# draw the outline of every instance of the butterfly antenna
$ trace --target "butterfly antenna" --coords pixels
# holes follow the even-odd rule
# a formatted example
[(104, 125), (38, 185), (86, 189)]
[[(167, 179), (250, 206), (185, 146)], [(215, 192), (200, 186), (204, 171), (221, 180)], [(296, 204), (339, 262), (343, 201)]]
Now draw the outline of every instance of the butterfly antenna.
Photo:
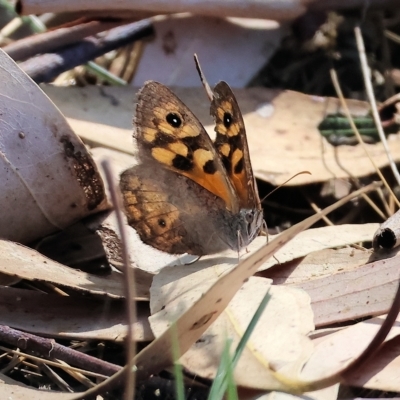
[(306, 174), (311, 175), (311, 172), (307, 171), (301, 171), (290, 178), (278, 186), (269, 193), (264, 197), (260, 200), (260, 204), (261, 203), (268, 197), (277, 190), (296, 177), (302, 174)]
[(198, 59), (197, 54), (194, 54), (194, 58), (196, 66), (197, 71), (201, 80), (203, 86), (205, 90), (210, 101), (210, 102), (213, 100), (214, 96), (214, 94), (203, 73)]

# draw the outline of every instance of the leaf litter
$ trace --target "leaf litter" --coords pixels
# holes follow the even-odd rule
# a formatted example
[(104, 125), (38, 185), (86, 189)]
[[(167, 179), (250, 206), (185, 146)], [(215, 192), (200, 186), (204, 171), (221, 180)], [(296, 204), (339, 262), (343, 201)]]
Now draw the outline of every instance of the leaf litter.
[[(290, 383), (281, 381), (275, 375), (275, 370), (293, 379), (299, 376), (313, 379), (338, 369), (355, 357), (372, 338), (383, 317), (371, 319), (332, 332), (328, 330), (317, 339), (311, 339), (320, 331), (313, 328), (364, 317), (384, 314), (389, 308), (397, 282), (397, 252), (372, 254), (361, 249), (341, 247), (371, 241), (377, 224), (360, 224), (311, 229), (301, 233), (267, 262), (260, 262), (256, 250), (265, 246), (265, 238), (258, 238), (249, 248), (250, 253), (242, 257), (237, 268), (237, 254), (226, 253), (204, 258), (192, 265), (181, 265), (186, 259), (157, 254), (133, 237), (131, 249), (133, 264), (155, 275), (150, 293), (148, 277), (138, 284), (139, 317), (134, 326), (135, 340), (153, 340), (147, 320), (148, 313), (146, 300), (150, 300), (151, 313), (150, 324), (157, 339), (136, 356), (140, 376), (145, 376), (171, 364), (173, 360), (169, 351), (173, 341), (167, 334), (172, 333), (171, 323), (177, 319), (176, 333), (182, 356), (180, 361), (191, 373), (213, 379), (226, 337), (238, 342), (265, 291), (269, 290), (272, 297), (251, 338), (235, 372), (235, 380), (238, 385), (251, 388), (292, 390)], [(46, 283), (47, 287), (61, 288), (68, 296), (51, 293), (45, 294), (25, 289), (0, 287), (2, 323), (42, 335), (72, 339), (122, 341), (126, 334), (126, 323), (122, 303), (125, 295), (122, 290), (121, 275), (115, 271), (104, 277), (72, 269), (51, 260), (30, 249), (16, 243), (0, 241), (0, 272), (14, 280), (3, 285)], [(337, 169), (334, 149), (327, 147), (328, 168), (320, 170), (321, 159), (312, 160), (316, 152), (316, 124), (321, 120), (325, 103), (337, 109), (337, 101), (331, 99), (322, 101), (297, 93), (280, 93), (272, 97), (267, 91), (245, 90), (239, 93), (239, 102), (244, 105), (245, 118), (255, 136), (249, 136), (256, 176), (277, 184), (298, 167), (298, 158), (276, 152), (267, 160), (274, 165), (265, 164), (265, 141), (259, 133), (265, 130), (266, 118), (272, 135), (269, 145), (281, 149), (282, 145), (271, 143), (290, 143), (289, 135), (282, 135), (282, 129), (297, 135), (292, 141), (308, 142), (311, 134), (313, 146), (285, 149), (310, 160), (309, 169), (319, 171), (306, 183), (330, 179), (333, 170), (337, 176), (348, 177), (343, 168)], [(383, 390), (400, 391), (400, 384), (394, 375), (398, 364), (398, 334), (395, 328), (374, 359), (348, 378), (348, 384)], [(105, 100), (97, 92), (88, 96), (90, 89), (80, 89), (78, 102), (70, 102), (71, 94), (66, 95), (65, 103), (73, 107), (68, 112), (76, 130), (85, 138), (84, 130), (97, 132), (118, 123), (121, 107), (116, 109), (115, 120), (107, 119), (97, 125), (89, 120), (100, 120), (100, 113), (88, 107), (93, 99)], [(121, 137), (101, 135), (88, 135), (85, 140), (93, 146), (99, 144), (130, 153), (130, 113), (129, 126), (119, 126)], [(341, 147), (338, 151), (343, 166), (362, 176), (371, 172), (356, 148)], [(1, 394), (33, 398), (40, 392), (45, 399), (48, 393), (35, 391), (2, 375)], [(114, 251), (119, 235), (112, 222), (106, 221), (98, 230), (113, 230), (102, 242), (111, 248), (108, 254), (109, 263), (116, 266), (121, 263)], [(294, 234), (270, 235), (270, 244), (261, 256), (266, 257)], [(309, 394), (312, 399), (336, 399), (338, 385)], [(126, 122), (134, 92), (125, 88), (118, 92), (120, 97), (127, 96), (122, 113)], [(295, 128), (288, 129), (288, 108), (302, 118)], [(271, 119), (261, 113), (260, 103), (273, 105), (275, 111)], [(134, 158), (128, 156), (116, 170), (135, 163)], [(187, 96), (196, 112), (196, 96), (189, 89)], [(47, 87), (48, 93), (61, 93), (65, 95), (66, 89)], [(377, 164), (384, 165), (380, 145), (373, 146), (380, 158)], [(289, 394), (275, 393), (273, 398), (294, 398)], [(77, 104), (85, 96), (89, 99), (84, 108)], [(205, 114), (206, 107), (201, 103), (198, 115)], [(121, 159), (120, 153), (114, 152), (115, 164)], [(88, 114), (79, 116), (76, 106)], [(313, 151), (306, 158), (301, 151)], [(259, 276), (251, 277), (257, 270)], [(282, 171), (282, 159), (286, 163)]]

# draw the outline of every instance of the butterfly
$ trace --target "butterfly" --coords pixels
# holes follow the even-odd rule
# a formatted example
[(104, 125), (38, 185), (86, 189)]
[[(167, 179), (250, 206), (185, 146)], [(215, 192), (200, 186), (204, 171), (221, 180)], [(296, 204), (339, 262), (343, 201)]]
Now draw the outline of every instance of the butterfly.
[[(139, 164), (121, 173), (120, 185), (128, 224), (135, 229), (144, 243), (167, 253), (178, 254), (186, 253), (199, 256), (216, 253), (228, 249), (239, 250), (249, 244), (260, 233), (263, 223), (263, 213), (251, 164), (243, 118), (234, 94), (226, 82), (220, 81), (210, 93), (211, 101), (210, 111), (215, 120), (216, 138), (213, 142), (200, 122), (184, 103), (167, 87), (155, 81), (147, 81), (139, 92), (136, 109), (134, 139), (137, 143)], [(198, 65), (201, 80), (209, 87)]]

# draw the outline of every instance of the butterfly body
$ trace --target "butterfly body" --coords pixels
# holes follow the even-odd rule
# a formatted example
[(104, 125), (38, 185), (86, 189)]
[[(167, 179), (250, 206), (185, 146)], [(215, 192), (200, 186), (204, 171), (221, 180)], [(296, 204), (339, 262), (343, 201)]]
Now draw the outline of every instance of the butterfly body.
[(215, 97), (211, 105), (211, 112), (216, 120), (217, 137), (214, 145), (202, 125), (187, 107), (166, 87), (159, 83), (151, 81), (146, 83), (139, 93), (135, 121), (136, 129), (134, 137), (137, 143), (140, 164), (122, 172), (120, 185), (123, 196), (128, 223), (135, 228), (143, 242), (165, 252), (176, 254), (187, 253), (197, 255), (213, 254), (226, 249), (238, 250), (248, 245), (261, 230), (263, 215), (251, 167), (242, 117), (232, 92), (226, 83), (220, 82), (215, 89)]

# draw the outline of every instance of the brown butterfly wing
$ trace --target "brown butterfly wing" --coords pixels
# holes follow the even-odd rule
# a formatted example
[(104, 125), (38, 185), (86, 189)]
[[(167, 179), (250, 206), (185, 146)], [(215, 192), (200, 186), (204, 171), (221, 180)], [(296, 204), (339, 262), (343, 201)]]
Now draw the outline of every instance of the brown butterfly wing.
[(160, 250), (170, 253), (186, 253), (186, 247), (183, 243), (183, 240), (186, 236), (186, 232), (179, 222), (179, 210), (172, 204), (168, 200), (168, 195), (160, 189), (156, 183), (149, 179), (141, 173), (142, 166), (136, 166), (125, 171), (121, 175), (120, 186), (123, 197), (124, 205), (129, 225), (134, 227), (144, 242)]
[(149, 159), (147, 163), (132, 167), (121, 174), (120, 186), (123, 198), (125, 211), (129, 224), (136, 230), (143, 242), (160, 250), (173, 254), (180, 254), (187, 253), (197, 255), (212, 254), (237, 245), (237, 232), (231, 228), (232, 218), (232, 213), (226, 209), (224, 201), (184, 176), (178, 176), (175, 172), (164, 168), (160, 169), (158, 163)]
[(149, 80), (139, 92), (135, 119), (136, 131), (135, 136), (138, 146), (140, 159), (144, 162), (149, 159), (156, 161), (162, 168), (166, 168), (190, 179), (210, 192), (224, 200), (227, 209), (235, 213), (239, 210), (238, 200), (222, 163), (216, 152), (211, 140), (202, 125), (184, 103), (180, 101), (176, 95), (163, 85)]
[(240, 207), (250, 209), (254, 208), (261, 209), (258, 192), (252, 168), (243, 118), (236, 99), (229, 85), (225, 82), (221, 81), (214, 87), (214, 96), (211, 105), (211, 113), (215, 119), (216, 127), (215, 126), (216, 136), (214, 145), (224, 165), (228, 175), (239, 199)]

